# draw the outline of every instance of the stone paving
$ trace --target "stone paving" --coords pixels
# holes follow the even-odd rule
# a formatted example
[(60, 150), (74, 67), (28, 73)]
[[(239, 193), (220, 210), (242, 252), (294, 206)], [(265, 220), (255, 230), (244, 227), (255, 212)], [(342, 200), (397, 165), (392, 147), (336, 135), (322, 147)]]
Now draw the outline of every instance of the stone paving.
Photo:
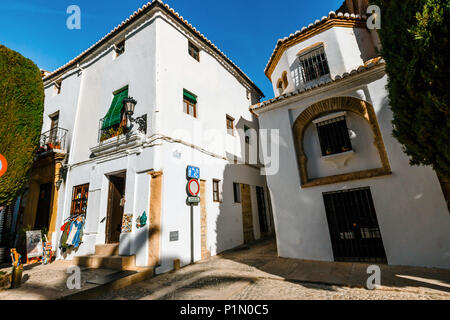
[[(87, 279), (110, 274), (117, 271), (102, 269), (82, 269), (82, 288), (78, 290), (69, 290), (66, 284), (70, 262), (58, 261), (46, 266), (40, 264), (25, 266), (23, 283), (20, 288), (0, 292), (0, 300), (39, 299), (59, 299), (78, 292), (96, 292), (85, 297), (93, 297), (97, 299), (130, 300), (287, 300), (360, 300), (364, 299), (377, 300), (450, 300), (450, 270), (423, 268), (400, 267), (381, 265), (381, 287), (376, 290), (368, 290), (364, 288), (368, 276), (367, 271), (368, 264), (323, 262), (278, 258), (274, 240), (264, 240), (248, 246), (244, 246), (179, 270), (154, 277), (115, 291), (107, 291), (102, 287), (85, 283)], [(10, 271), (12, 267), (0, 268), (0, 271)]]
[[(104, 276), (118, 271), (115, 270), (101, 269), (91, 269), (81, 268), (81, 289), (68, 290), (66, 283), (69, 275), (66, 270), (71, 266), (71, 262), (67, 261), (57, 261), (47, 265), (37, 264), (29, 265), (25, 265), (22, 277), (22, 283), (19, 288), (0, 291), (0, 300), (51, 300), (58, 299), (64, 296), (91, 289), (98, 286), (86, 283), (87, 279), (92, 279), (98, 276)], [(9, 265), (8, 267), (2, 266), (1, 271), (10, 273), (12, 268)]]
[(366, 272), (368, 265), (355, 264), (303, 261), (291, 259), (282, 259), (277, 257), (274, 241), (263, 241), (256, 244), (223, 254), (203, 262), (188, 266), (177, 271), (155, 277), (126, 288), (99, 296), (98, 299), (167, 300), (359, 300), (450, 300), (450, 270), (382, 266), (382, 287), (376, 290), (368, 290), (363, 287), (368, 276)]

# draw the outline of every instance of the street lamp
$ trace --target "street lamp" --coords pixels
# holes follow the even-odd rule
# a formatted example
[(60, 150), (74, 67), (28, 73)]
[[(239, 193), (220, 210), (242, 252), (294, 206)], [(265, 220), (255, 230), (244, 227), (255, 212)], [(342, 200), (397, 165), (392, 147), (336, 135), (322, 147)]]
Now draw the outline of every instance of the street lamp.
[(130, 123), (137, 123), (138, 125), (138, 131), (145, 133), (147, 132), (147, 116), (146, 114), (142, 116), (137, 118), (133, 118), (132, 115), (134, 114), (135, 108), (137, 101), (132, 98), (133, 97), (128, 97), (123, 100), (123, 102), (125, 113), (129, 119)]

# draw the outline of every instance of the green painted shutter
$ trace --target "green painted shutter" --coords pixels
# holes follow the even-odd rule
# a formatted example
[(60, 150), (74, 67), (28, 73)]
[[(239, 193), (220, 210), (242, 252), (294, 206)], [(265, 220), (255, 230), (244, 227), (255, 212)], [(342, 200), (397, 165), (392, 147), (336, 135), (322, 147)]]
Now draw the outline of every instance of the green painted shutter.
[(184, 99), (186, 99), (190, 101), (195, 104), (197, 103), (197, 97), (189, 92), (185, 90), (183, 91), (184, 97)]
[(110, 107), (106, 115), (103, 120), (102, 129), (103, 130), (118, 124), (121, 122), (121, 117), (123, 105), (123, 100), (128, 97), (128, 89), (126, 89), (114, 95), (114, 97)]

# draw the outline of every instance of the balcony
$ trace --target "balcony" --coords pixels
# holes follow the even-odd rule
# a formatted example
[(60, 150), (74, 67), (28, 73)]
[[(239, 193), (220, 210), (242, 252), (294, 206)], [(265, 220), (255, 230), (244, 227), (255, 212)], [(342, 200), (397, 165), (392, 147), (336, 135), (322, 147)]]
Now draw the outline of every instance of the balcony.
[(54, 128), (42, 134), (41, 133), (39, 147), (36, 155), (41, 155), (49, 153), (67, 153), (66, 146), (66, 139), (68, 131), (69, 130), (61, 128), (57, 127), (59, 128)]

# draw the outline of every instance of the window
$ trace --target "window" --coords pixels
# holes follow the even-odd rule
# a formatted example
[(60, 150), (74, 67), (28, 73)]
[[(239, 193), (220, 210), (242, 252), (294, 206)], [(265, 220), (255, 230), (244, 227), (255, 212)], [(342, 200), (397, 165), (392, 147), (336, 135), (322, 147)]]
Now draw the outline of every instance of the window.
[(245, 143), (250, 144), (250, 136), (251, 134), (250, 127), (249, 127), (245, 125), (244, 126), (244, 131), (245, 139)]
[(115, 92), (113, 98), (112, 102), (108, 111), (104, 118), (100, 120), (100, 142), (108, 139), (128, 132), (127, 123), (127, 118), (123, 106), (123, 100), (128, 97), (128, 86)]
[(241, 195), (240, 184), (238, 183), (233, 183), (233, 187), (234, 201), (236, 203), (241, 203)]
[(77, 186), (73, 188), (73, 192), (71, 210), (70, 212), (71, 216), (76, 215), (82, 214), (86, 214), (87, 208), (89, 189), (89, 184), (87, 184), (83, 185)]
[(230, 117), (232, 116), (227, 115), (226, 117), (226, 121), (227, 133), (231, 135), (234, 135), (234, 118)]
[(54, 82), (54, 91), (55, 95), (56, 95), (60, 94), (61, 90), (62, 82), (62, 80), (58, 80)]
[(350, 151), (352, 150), (352, 147), (346, 122), (345, 116), (341, 116), (319, 122), (316, 123), (319, 138), (322, 152), (322, 156), (325, 156)]
[(213, 182), (213, 201), (216, 202), (220, 202), (220, 180), (214, 179)]
[(329, 73), (330, 73), (328, 64), (323, 46), (299, 56), (299, 65), (298, 69), (294, 71), (294, 75), (296, 82), (297, 86), (308, 83), (315, 80), (318, 80), (325, 76), (329, 77)]
[(279, 79), (277, 85), (277, 89), (280, 96), (282, 94), (284, 90), (283, 89), (283, 83), (281, 79)]
[(199, 48), (190, 42), (189, 41), (188, 47), (188, 51), (190, 56), (192, 56), (195, 60), (200, 61), (200, 56), (199, 52), (200, 52)]
[(184, 90), (183, 95), (183, 111), (188, 114), (196, 118), (197, 116), (197, 98), (198, 97), (186, 90)]
[(117, 57), (124, 53), (125, 49), (125, 40), (122, 41), (114, 45), (114, 50), (116, 54), (116, 58)]
[(59, 111), (49, 116), (51, 123), (49, 137), (49, 142), (53, 144), (55, 144), (57, 137), (59, 121)]
[(288, 82), (287, 73), (285, 70), (282, 75), (283, 87), (285, 90), (288, 86)]

